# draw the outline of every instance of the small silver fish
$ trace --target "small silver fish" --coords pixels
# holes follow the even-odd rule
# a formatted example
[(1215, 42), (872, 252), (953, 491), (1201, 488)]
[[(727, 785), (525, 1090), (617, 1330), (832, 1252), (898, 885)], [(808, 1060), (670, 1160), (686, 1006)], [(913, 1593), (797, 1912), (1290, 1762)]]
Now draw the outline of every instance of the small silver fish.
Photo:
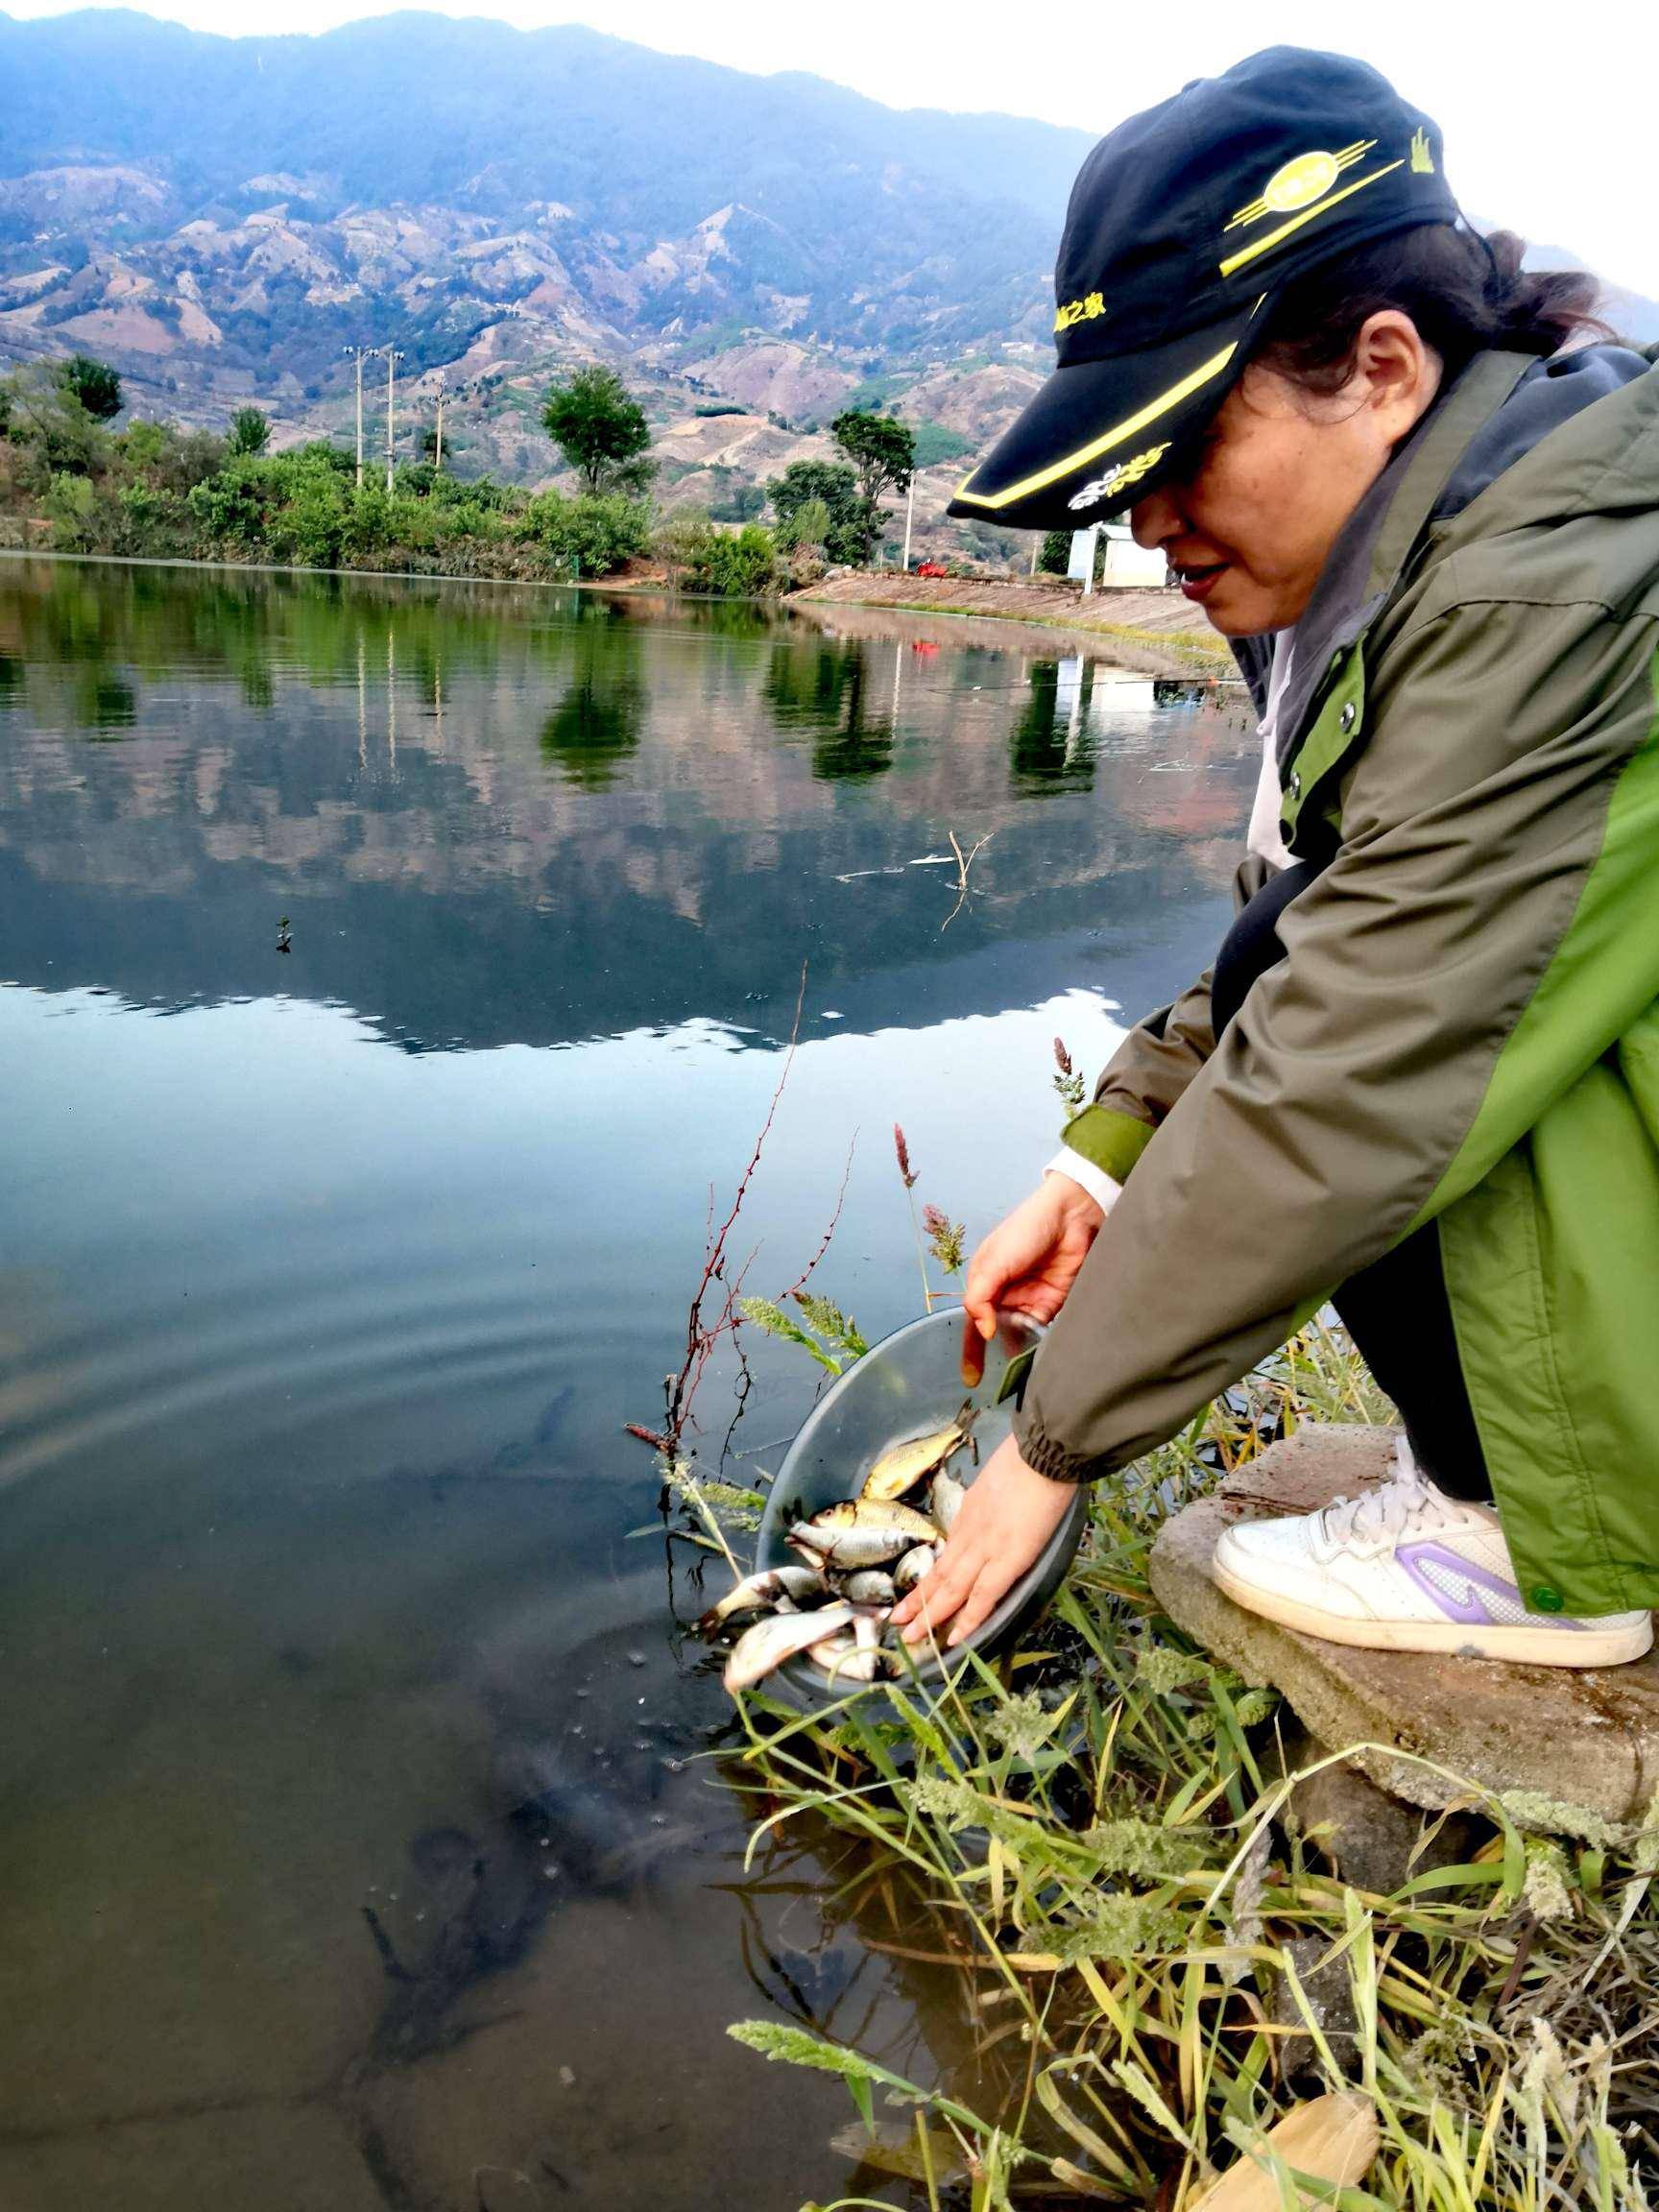
[(728, 1692), (734, 1692), (752, 1685), (794, 1656), (830, 1638), (835, 1630), (850, 1626), (854, 1617), (854, 1606), (844, 1602), (809, 1612), (763, 1618), (748, 1628), (733, 1649), (723, 1679)]
[(892, 1570), (892, 1582), (896, 1595), (903, 1596), (913, 1589), (933, 1567), (937, 1556), (937, 1547), (933, 1542), (916, 1545), (900, 1558)]
[(934, 1476), (929, 1500), (929, 1509), (933, 1520), (940, 1531), (948, 1536), (966, 1498), (967, 1487), (942, 1470)]
[(904, 1663), (899, 1654), (884, 1647), (874, 1647), (864, 1649), (854, 1649), (851, 1655), (838, 1661), (830, 1671), (833, 1681), (859, 1683), (897, 1679), (905, 1672)]
[(899, 1503), (860, 1500), (838, 1503), (796, 1524), (787, 1534), (787, 1544), (820, 1566), (845, 1572), (886, 1565), (918, 1543), (935, 1538), (936, 1527), (916, 1511)]
[(885, 1606), (891, 1605), (897, 1594), (896, 1582), (893, 1575), (879, 1569), (861, 1569), (847, 1575), (842, 1584), (843, 1595), (856, 1604)]
[(810, 1647), (808, 1653), (813, 1662), (831, 1674), (859, 1648), (856, 1637), (850, 1629), (830, 1635), (820, 1643)]
[(862, 1612), (854, 1621), (851, 1635), (838, 1634), (827, 1643), (812, 1647), (811, 1655), (830, 1676), (831, 1681), (868, 1682), (902, 1671), (896, 1655), (881, 1647), (882, 1628), (876, 1617)]
[(726, 1622), (746, 1613), (771, 1609), (787, 1610), (830, 1595), (829, 1585), (817, 1568), (793, 1564), (754, 1574), (739, 1582), (698, 1619), (696, 1630), (706, 1638), (714, 1636)]

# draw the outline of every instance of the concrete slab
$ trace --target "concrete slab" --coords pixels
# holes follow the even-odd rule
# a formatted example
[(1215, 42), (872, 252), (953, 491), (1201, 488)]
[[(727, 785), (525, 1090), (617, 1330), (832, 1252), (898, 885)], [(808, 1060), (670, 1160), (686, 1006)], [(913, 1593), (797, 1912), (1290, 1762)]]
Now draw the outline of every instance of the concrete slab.
[(1165, 1526), (1148, 1562), (1152, 1590), (1171, 1620), (1253, 1685), (1277, 1687), (1310, 1733), (1334, 1749), (1354, 1745), (1353, 1763), (1386, 1791), (1419, 1807), (1438, 1810), (1458, 1798), (1457, 1775), (1533, 1801), (1513, 1811), (1523, 1826), (1573, 1834), (1575, 1810), (1619, 1823), (1641, 1821), (1659, 1784), (1659, 1652), (1626, 1667), (1579, 1672), (1449, 1656), (1363, 1650), (1305, 1636), (1245, 1611), (1214, 1587), (1208, 1571), (1216, 1537), (1228, 1521), (1312, 1510), (1384, 1479), (1392, 1448), (1391, 1431), (1310, 1426), (1272, 1448)]

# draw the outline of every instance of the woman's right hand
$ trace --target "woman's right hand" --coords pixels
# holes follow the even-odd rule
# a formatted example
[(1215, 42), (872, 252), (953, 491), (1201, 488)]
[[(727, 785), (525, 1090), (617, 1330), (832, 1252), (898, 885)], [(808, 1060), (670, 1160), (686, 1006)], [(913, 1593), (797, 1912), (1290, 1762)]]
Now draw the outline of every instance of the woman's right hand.
[(996, 1334), (998, 1310), (1022, 1311), (1046, 1324), (1061, 1309), (1105, 1215), (1095, 1200), (1064, 1174), (1049, 1173), (1039, 1188), (983, 1238), (971, 1258), (964, 1289), (964, 1311), (988, 1344)]

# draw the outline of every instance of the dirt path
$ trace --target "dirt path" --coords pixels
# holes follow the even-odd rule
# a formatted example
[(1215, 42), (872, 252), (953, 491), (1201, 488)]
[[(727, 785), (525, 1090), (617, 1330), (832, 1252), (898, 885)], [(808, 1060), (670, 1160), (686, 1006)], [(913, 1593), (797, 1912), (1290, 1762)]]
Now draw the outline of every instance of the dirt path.
[(877, 609), (925, 615), (966, 617), (1041, 628), (1109, 652), (1123, 666), (1157, 675), (1235, 675), (1235, 665), (1227, 645), (1176, 590), (1102, 589), (1084, 601), (1075, 587), (1062, 582), (1012, 582), (855, 572), (831, 577), (792, 595), (786, 604), (801, 611), (832, 607)]

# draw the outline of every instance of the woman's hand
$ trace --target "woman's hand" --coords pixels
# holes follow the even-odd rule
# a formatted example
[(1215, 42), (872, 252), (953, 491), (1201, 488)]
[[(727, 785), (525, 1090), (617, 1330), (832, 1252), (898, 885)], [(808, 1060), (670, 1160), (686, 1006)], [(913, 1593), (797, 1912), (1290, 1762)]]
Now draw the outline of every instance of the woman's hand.
[[(949, 1540), (929, 1575), (891, 1614), (908, 1645), (942, 1636), (950, 1623), (947, 1645), (955, 1645), (983, 1622), (1035, 1561), (1072, 1503), (1074, 1488), (1041, 1476), (1024, 1462), (1012, 1436), (1000, 1444), (969, 1488)], [(998, 1308), (1028, 1313), (1046, 1324), (1059, 1311), (1105, 1216), (1101, 1208), (1076, 1183), (1053, 1173), (982, 1240), (971, 1259), (963, 1296), (972, 1348), (974, 1329), (987, 1344), (997, 1333)], [(983, 1359), (969, 1349), (964, 1356), (964, 1376), (972, 1387)]]
[(907, 1646), (931, 1639), (952, 1647), (982, 1623), (1038, 1557), (1076, 1497), (1075, 1486), (1040, 1476), (1023, 1461), (1011, 1436), (997, 1449), (968, 1489), (946, 1547), (925, 1579), (892, 1610), (891, 1620), (902, 1628)]
[(988, 1344), (996, 1334), (998, 1308), (1025, 1312), (1043, 1323), (1050, 1322), (1061, 1309), (1105, 1215), (1097, 1203), (1075, 1183), (1060, 1173), (1047, 1174), (1040, 1187), (986, 1236), (971, 1257), (963, 1299), (965, 1312)]

